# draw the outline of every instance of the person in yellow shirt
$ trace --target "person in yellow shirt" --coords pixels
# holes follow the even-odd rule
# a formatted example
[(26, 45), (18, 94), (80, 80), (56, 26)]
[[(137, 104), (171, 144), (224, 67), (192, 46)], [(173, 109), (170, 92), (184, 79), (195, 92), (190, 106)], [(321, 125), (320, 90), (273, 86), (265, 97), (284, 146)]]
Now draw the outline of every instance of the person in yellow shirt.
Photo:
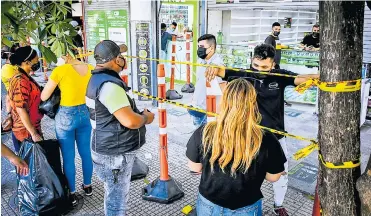
[(85, 100), (85, 96), (88, 83), (91, 77), (91, 72), (94, 68), (93, 66), (71, 58), (67, 56), (58, 59), (57, 66), (52, 72), (47, 83), (44, 88), (41, 95), (41, 100), (46, 101), (50, 97), (58, 85), (61, 92), (61, 97), (60, 106), (55, 118), (56, 135), (61, 147), (64, 172), (67, 178), (70, 191), (70, 200), (73, 206), (77, 204), (77, 200), (75, 184), (75, 141), (82, 160), (83, 182), (82, 188), (87, 196), (92, 196), (92, 188), (91, 183), (93, 168), (90, 147), (91, 127), (89, 113)]
[[(9, 50), (9, 47), (5, 47), (5, 49), (2, 49), (2, 56), (1, 54), (2, 59), (6, 59), (6, 63), (2, 66), (1, 71), (1, 79), (4, 84), (5, 87), (7, 92), (8, 92), (10, 84), (10, 80), (14, 75), (18, 73), (18, 71), (17, 66), (14, 66), (10, 64), (10, 60), (9, 59), (12, 53), (13, 54), (19, 47), (19, 43), (15, 43)], [(13, 132), (12, 133), (12, 138), (13, 144), (16, 152), (17, 154), (20, 148), (20, 144), (18, 140), (16, 138)], [(11, 116), (11, 111), (10, 100), (8, 94), (6, 96), (6, 104), (5, 102), (7, 115)], [(8, 132), (6, 131), (1, 131), (4, 132)]]

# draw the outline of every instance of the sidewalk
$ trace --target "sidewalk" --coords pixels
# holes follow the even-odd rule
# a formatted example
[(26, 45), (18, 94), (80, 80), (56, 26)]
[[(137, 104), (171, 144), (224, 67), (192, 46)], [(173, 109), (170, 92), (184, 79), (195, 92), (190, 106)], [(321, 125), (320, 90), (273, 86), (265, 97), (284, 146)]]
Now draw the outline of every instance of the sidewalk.
[[(186, 145), (189, 138), (194, 130), (192, 121), (185, 109), (167, 105), (168, 137), (169, 172), (171, 176), (175, 178), (182, 184), (185, 194), (183, 198), (171, 204), (166, 205), (142, 200), (141, 195), (141, 190), (146, 185), (143, 180), (139, 180), (132, 182), (131, 186), (128, 211), (126, 215), (158, 215), (165, 216), (184, 215), (180, 212), (184, 206), (189, 205), (194, 207), (198, 189), (199, 178), (190, 174), (187, 165), (187, 159), (185, 155)], [(156, 119), (152, 125), (147, 126), (147, 134), (146, 138), (147, 142), (140, 151), (138, 157), (148, 165), (150, 169), (147, 179), (151, 182), (159, 176), (159, 165), (158, 148), (159, 144), (158, 135), (158, 126), (157, 109), (151, 106), (149, 102), (142, 102), (136, 101), (140, 109), (147, 108), (156, 114)], [(287, 109), (286, 122), (287, 131), (291, 133), (310, 138), (316, 137), (318, 128), (317, 124), (318, 120), (316, 116), (312, 114), (315, 107), (294, 105)], [(2, 200), (1, 205), (1, 215), (19, 215), (14, 204), (12, 197), (16, 191), (16, 181), (14, 169), (6, 159), (1, 158), (1, 196)], [(85, 198), (79, 201), (79, 204), (75, 212), (68, 214), (78, 216), (103, 215), (103, 202), (104, 192), (103, 185), (93, 173), (93, 196)], [(287, 208), (290, 215), (299, 216), (311, 216), (313, 201), (302, 193), (289, 187), (284, 204)], [(272, 215), (273, 197), (272, 185), (266, 182), (262, 186), (264, 197), (264, 215)], [(370, 137), (371, 131), (371, 125), (363, 127), (361, 136), (363, 157), (362, 162), (367, 161), (366, 155), (368, 156), (371, 151), (371, 141), (365, 137)], [(46, 139), (55, 138), (54, 127), (54, 121), (45, 116), (42, 122), (42, 128)], [(291, 139), (287, 139), (289, 154), (291, 155), (304, 146), (309, 144), (305, 142)], [(82, 184), (82, 179), (81, 160), (76, 152), (76, 183), (77, 187)], [(318, 166), (317, 155), (314, 153), (302, 161), (317, 166)], [(2, 136), (2, 140), (8, 146), (13, 149), (10, 135)], [(184, 94), (184, 98), (178, 102), (189, 103), (191, 99), (191, 94)], [(289, 169), (295, 167), (299, 162), (289, 157)], [(38, 73), (37, 80), (43, 79), (42, 73)], [(82, 196), (83, 192), (80, 188), (77, 192)], [(2, 99), (4, 96), (4, 91), (2, 91)], [(292, 181), (290, 177), (289, 186)], [(180, 89), (181, 85), (176, 87)]]

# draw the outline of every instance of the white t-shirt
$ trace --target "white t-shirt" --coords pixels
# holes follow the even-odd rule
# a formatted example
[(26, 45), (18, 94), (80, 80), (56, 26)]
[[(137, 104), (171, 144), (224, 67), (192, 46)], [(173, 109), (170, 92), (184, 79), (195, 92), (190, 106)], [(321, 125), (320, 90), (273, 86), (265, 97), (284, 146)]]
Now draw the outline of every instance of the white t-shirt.
[(130, 106), (130, 103), (124, 89), (116, 84), (111, 82), (107, 82), (105, 83), (104, 83), (100, 91), (99, 96), (99, 100), (109, 111), (112, 114), (123, 107)]
[[(198, 66), (196, 70), (196, 80), (195, 91), (194, 93), (192, 102), (193, 106), (203, 109), (206, 109), (206, 79), (205, 75), (206, 67)], [(210, 64), (215, 65), (224, 66), (223, 60), (220, 56), (219, 54), (215, 53), (209, 60), (199, 59), (198, 58), (198, 63), (201, 64)], [(224, 82), (220, 77), (216, 77), (212, 82), (210, 82), (211, 87), (213, 90), (214, 95), (220, 95), (221, 90), (219, 84)], [(221, 97), (217, 97), (217, 104), (218, 102), (218, 98), (220, 98)]]

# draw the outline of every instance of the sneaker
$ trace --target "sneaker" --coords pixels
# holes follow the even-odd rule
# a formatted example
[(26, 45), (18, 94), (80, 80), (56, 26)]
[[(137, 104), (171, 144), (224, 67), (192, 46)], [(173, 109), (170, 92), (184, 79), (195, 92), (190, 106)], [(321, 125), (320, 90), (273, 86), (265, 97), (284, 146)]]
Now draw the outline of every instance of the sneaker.
[(273, 211), (275, 215), (282, 216), (289, 216), (286, 209), (282, 206), (275, 206), (274, 204), (274, 208)]
[(88, 196), (92, 196), (92, 186), (91, 185), (87, 187), (86, 188), (83, 184), (82, 187), (85, 192), (85, 195)]
[(77, 199), (78, 201), (77, 195), (74, 193), (69, 195), (69, 199), (71, 202), (72, 206), (76, 206), (78, 204)]

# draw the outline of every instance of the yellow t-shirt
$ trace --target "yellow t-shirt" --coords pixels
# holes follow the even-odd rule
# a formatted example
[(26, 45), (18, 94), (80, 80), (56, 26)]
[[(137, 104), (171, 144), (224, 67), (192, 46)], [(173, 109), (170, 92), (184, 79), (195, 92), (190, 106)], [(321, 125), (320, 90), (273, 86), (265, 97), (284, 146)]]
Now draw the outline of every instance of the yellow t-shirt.
[(10, 80), (17, 72), (18, 74), (17, 66), (13, 66), (10, 64), (6, 64), (2, 66), (1, 71), (1, 79), (4, 84), (7, 91), (8, 91), (9, 87)]
[(91, 77), (91, 71), (95, 68), (91, 65), (88, 65), (89, 71), (85, 76), (81, 76), (73, 67), (71, 64), (65, 64), (55, 68), (50, 76), (50, 79), (57, 83), (61, 91), (61, 99), (60, 106), (76, 106), (80, 105), (85, 104), (85, 96), (87, 88), (88, 83)]

